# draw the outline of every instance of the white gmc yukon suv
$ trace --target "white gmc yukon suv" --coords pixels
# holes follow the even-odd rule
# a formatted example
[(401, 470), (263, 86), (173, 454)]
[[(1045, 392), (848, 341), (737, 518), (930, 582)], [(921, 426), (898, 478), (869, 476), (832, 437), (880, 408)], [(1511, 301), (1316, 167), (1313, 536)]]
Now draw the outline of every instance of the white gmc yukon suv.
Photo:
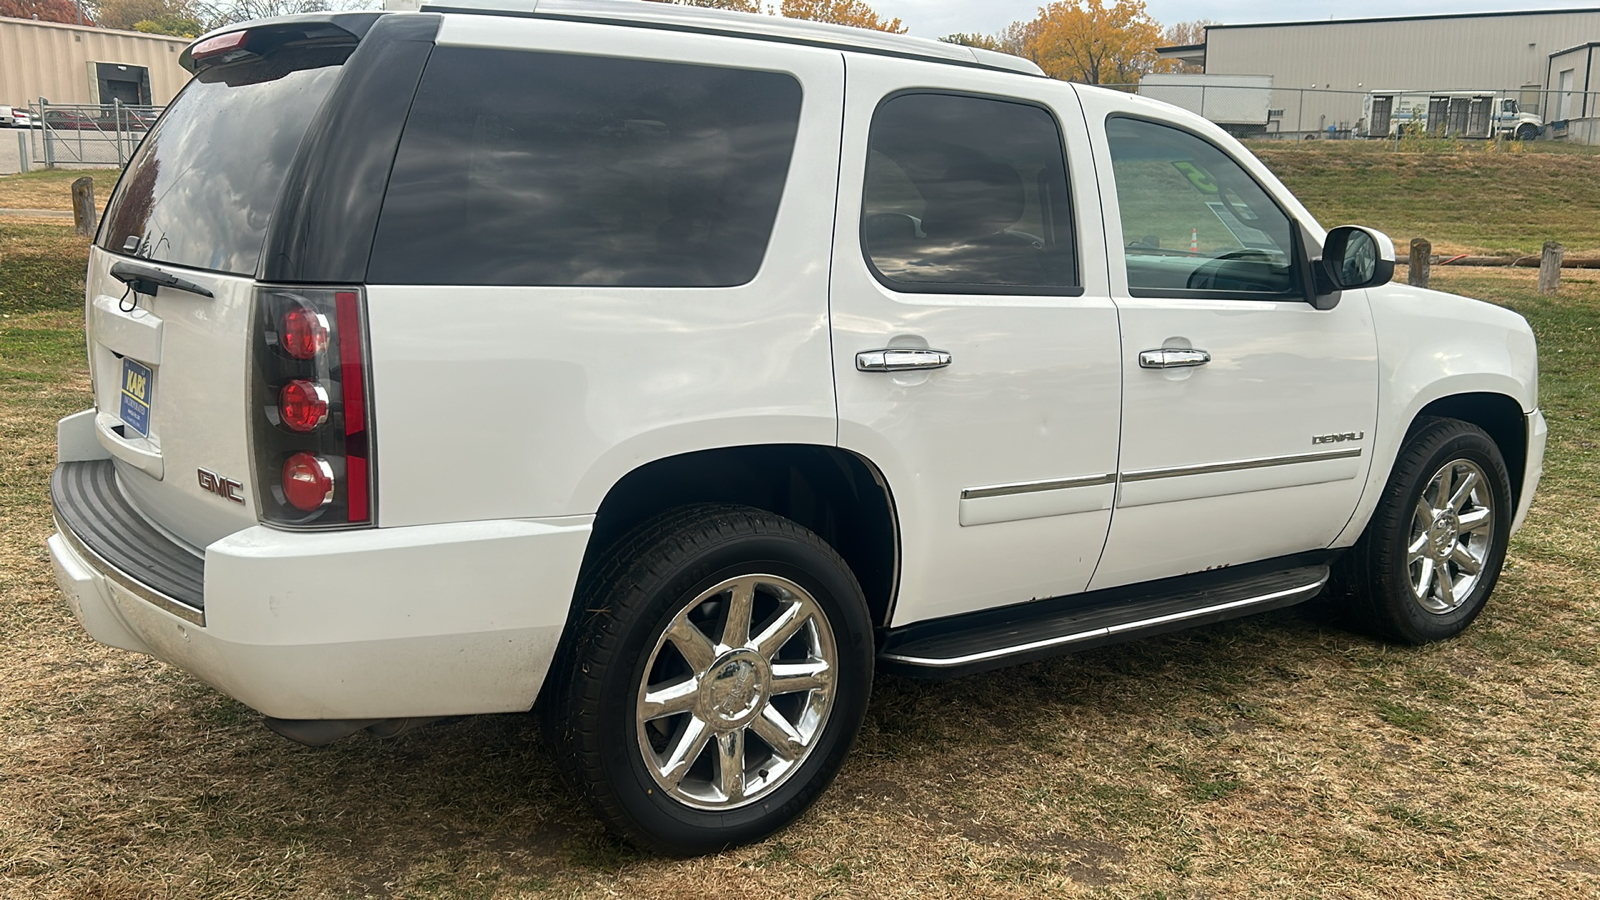
[(276, 731), (311, 744), (463, 714), (538, 711), (558, 765), (611, 827), (645, 848), (691, 854), (766, 836), (802, 812), (837, 772), (864, 717), (874, 672), (957, 675), (1295, 604), (1331, 587), (1374, 630), (1408, 643), (1453, 637), (1483, 609), (1540, 476), (1546, 429), (1538, 409), (1535, 341), (1523, 318), (1487, 303), (1394, 284), (1390, 240), (1362, 227), (1324, 230), (1264, 166), (1219, 128), (1171, 106), (1046, 78), (1028, 61), (959, 46), (766, 17), (615, 0), (466, 0), (416, 13), (315, 14), (231, 26), (197, 41), (181, 58), (195, 76), (141, 145), (114, 193), (87, 267), (86, 317), (95, 406), (60, 422), (51, 555), (68, 603), (94, 639), (165, 660), (261, 712)]

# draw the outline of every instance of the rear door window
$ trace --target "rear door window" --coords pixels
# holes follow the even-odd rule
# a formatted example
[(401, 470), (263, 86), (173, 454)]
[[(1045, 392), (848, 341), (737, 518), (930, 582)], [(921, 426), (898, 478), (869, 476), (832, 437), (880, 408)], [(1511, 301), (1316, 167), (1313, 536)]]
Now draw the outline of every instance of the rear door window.
[(954, 94), (906, 93), (884, 101), (873, 118), (863, 200), (861, 230), (863, 248), (876, 276), (889, 287), (905, 291), (983, 293), (1070, 293), (1077, 290), (1076, 258), (1062, 138), (1052, 113), (1030, 103)]
[(801, 85), (788, 74), (652, 61), (492, 49), (439, 47), (428, 63), (400, 144), (379, 223), (368, 279), (372, 283), (480, 285), (710, 287), (742, 285), (754, 278), (767, 251), (793, 150), (801, 105)]
[(106, 214), (100, 245), (111, 252), (223, 273), (252, 276), (256, 271), (269, 223), (291, 164), (312, 119), (330, 92), (353, 46), (279, 50), (259, 59), (201, 71), (176, 98), (133, 157)]

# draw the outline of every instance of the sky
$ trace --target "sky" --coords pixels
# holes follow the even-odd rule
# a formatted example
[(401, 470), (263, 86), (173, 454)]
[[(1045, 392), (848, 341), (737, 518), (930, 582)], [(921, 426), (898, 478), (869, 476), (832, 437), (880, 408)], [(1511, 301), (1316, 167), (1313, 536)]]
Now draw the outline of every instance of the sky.
[[(1539, 0), (1535, 2), (1480, 0), (1340, 0), (1336, 2), (1292, 2), (1288, 0), (1145, 0), (1149, 14), (1163, 25), (1199, 19), (1212, 19), (1225, 24), (1355, 18), (1389, 16), (1568, 8), (1600, 8), (1600, 0)], [(910, 34), (926, 37), (936, 37), (955, 32), (995, 33), (1014, 21), (1034, 18), (1041, 0), (867, 0), (883, 16), (901, 18), (910, 28)]]

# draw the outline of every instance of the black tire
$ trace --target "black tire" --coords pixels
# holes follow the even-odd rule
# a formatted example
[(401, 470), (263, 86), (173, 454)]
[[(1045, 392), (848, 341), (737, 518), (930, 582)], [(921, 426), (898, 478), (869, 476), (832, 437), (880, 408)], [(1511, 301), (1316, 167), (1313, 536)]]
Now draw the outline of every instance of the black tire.
[[(1482, 610), (1494, 588), (1504, 560), (1513, 513), (1508, 469), (1496, 443), (1478, 426), (1454, 419), (1425, 419), (1416, 424), (1401, 451), (1365, 534), (1344, 559), (1342, 575), (1350, 594), (1357, 625), (1387, 639), (1410, 644), (1420, 644), (1452, 638), (1466, 629)], [(1415, 586), (1423, 571), (1422, 560), (1411, 561), (1410, 546), (1416, 539), (1443, 558), (1458, 543), (1469, 549), (1474, 538), (1459, 523), (1486, 508), (1491, 518), (1479, 528), (1488, 538), (1476, 579), (1451, 609), (1438, 595), (1443, 588), (1435, 581), (1419, 593)], [(1460, 463), (1453, 471), (1458, 478), (1482, 472), (1487, 493), (1466, 502), (1471, 511), (1453, 519), (1456, 526), (1436, 524), (1418, 534), (1418, 526), (1424, 523), (1418, 505), (1432, 505), (1427, 492), (1439, 490), (1435, 480), (1447, 464)], [(1466, 569), (1446, 567), (1446, 573), (1468, 573)], [(1452, 586), (1458, 576), (1449, 574)]]
[[(769, 512), (734, 505), (696, 505), (672, 510), (639, 526), (599, 556), (579, 585), (574, 622), (552, 668), (539, 704), (545, 738), (562, 773), (617, 835), (646, 850), (672, 855), (696, 855), (758, 840), (784, 827), (805, 811), (835, 777), (858, 733), (869, 700), (874, 658), (873, 634), (864, 596), (851, 570), (830, 545), (800, 525)], [(698, 599), (730, 579), (757, 574), (796, 586), (823, 612), (795, 640), (829, 631), (836, 660), (830, 689), (804, 693), (804, 704), (820, 693), (830, 706), (799, 759), (788, 764), (783, 779), (764, 787), (759, 795), (702, 809), (674, 795), (645, 762), (645, 742), (683, 740), (688, 719), (702, 718), (745, 735), (747, 726), (724, 722), (726, 696), (698, 690), (695, 711), (683, 714), (674, 737), (648, 733), (655, 723), (643, 723), (641, 693), (668, 652), (668, 628), (723, 602)], [(738, 703), (755, 702), (749, 709), (779, 705), (766, 691), (777, 682), (775, 663), (752, 693), (742, 682)], [(716, 681), (728, 669), (729, 650), (698, 681)], [(772, 745), (741, 743), (740, 758), (754, 758)], [(720, 744), (713, 734), (706, 765), (728, 770), (715, 755)], [(752, 615), (748, 633), (758, 636), (761, 622)], [(785, 766), (771, 750), (774, 769)]]
[(1528, 141), (1535, 140), (1539, 133), (1539, 129), (1530, 123), (1524, 123), (1517, 127), (1514, 134), (1515, 139), (1521, 141)]

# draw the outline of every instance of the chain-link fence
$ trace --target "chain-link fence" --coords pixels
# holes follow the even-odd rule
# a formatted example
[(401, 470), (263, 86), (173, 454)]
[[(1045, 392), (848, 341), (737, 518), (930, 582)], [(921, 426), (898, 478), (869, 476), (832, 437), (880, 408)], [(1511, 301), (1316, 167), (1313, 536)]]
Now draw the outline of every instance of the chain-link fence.
[(33, 164), (49, 168), (57, 166), (124, 166), (160, 114), (162, 107), (124, 105), (119, 102), (103, 105), (50, 104), (41, 98), (35, 110), (34, 127), (30, 129), (29, 155)]
[(1533, 86), (1511, 89), (1455, 90), (1339, 90), (1320, 88), (1261, 87), (1229, 83), (1224, 76), (1209, 84), (1195, 79), (1153, 78), (1144, 84), (1114, 87), (1185, 108), (1205, 117), (1240, 137), (1296, 140), (1329, 139), (1398, 140), (1408, 136), (1477, 140), (1551, 140), (1600, 145), (1600, 92), (1554, 91)]

